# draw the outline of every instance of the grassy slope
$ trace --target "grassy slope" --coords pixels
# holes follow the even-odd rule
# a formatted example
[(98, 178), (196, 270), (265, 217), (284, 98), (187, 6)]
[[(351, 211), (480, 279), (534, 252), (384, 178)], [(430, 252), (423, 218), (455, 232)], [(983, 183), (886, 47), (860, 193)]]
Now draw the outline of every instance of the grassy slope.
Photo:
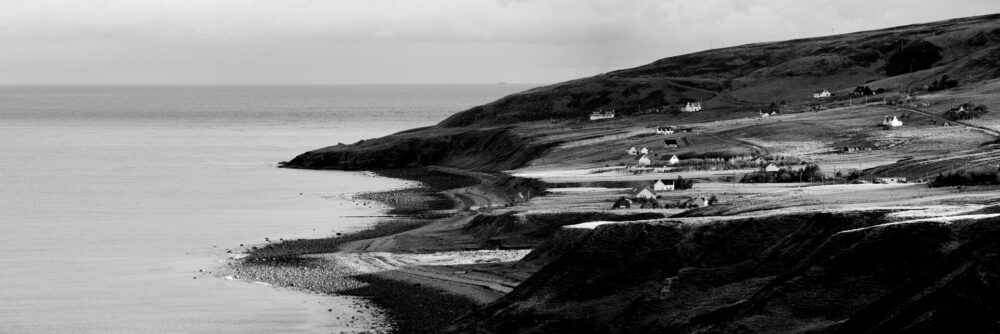
[[(988, 15), (841, 35), (768, 43), (760, 43), (706, 51), (662, 59), (646, 65), (543, 87), (512, 95), (492, 103), (457, 114), (441, 123), (445, 126), (461, 126), (475, 124), (505, 124), (554, 118), (582, 118), (595, 108), (616, 108), (628, 113), (637, 106), (654, 107), (679, 104), (686, 100), (706, 100), (706, 108), (730, 111), (741, 109), (737, 101), (759, 102), (808, 100), (812, 91), (825, 88), (839, 95), (845, 95), (856, 86), (872, 81), (869, 85), (890, 89), (914, 88), (925, 85), (944, 74), (967, 80), (982, 80), (1000, 76), (1000, 70), (993, 65), (1000, 54), (1000, 15)], [(941, 48), (941, 59), (926, 69), (916, 68), (914, 72), (888, 77), (886, 70), (889, 60), (900, 48), (916, 41), (928, 41)]]

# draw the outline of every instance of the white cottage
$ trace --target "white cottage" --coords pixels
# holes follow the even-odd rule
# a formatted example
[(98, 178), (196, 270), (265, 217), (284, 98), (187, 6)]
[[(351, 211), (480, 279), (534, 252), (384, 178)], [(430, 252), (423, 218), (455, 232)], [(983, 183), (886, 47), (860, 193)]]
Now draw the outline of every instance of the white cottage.
[(642, 188), (633, 189), (631, 193), (632, 197), (651, 199), (656, 198), (656, 193), (648, 187), (640, 187)]
[(675, 184), (673, 179), (670, 183), (665, 182), (661, 179), (656, 181), (653, 185), (653, 190), (656, 191), (671, 191), (675, 190)]
[(886, 116), (883, 120), (881, 124), (882, 126), (890, 128), (895, 127), (901, 126), (904, 124), (895, 116)]
[(651, 162), (650, 158), (646, 155), (642, 155), (638, 160), (637, 158), (637, 166), (642, 167), (643, 167), (647, 166), (651, 164)]
[(825, 90), (819, 90), (814, 92), (813, 94), (813, 98), (824, 98), (829, 97), (832, 95), (829, 91), (824, 89)]
[(671, 134), (675, 133), (675, 131), (674, 127), (668, 126), (658, 126), (656, 130), (656, 134), (662, 134), (666, 135), (667, 134)]
[(636, 148), (634, 147), (632, 147), (626, 151), (630, 155), (637, 155), (638, 152)]
[(682, 111), (687, 112), (695, 112), (700, 111), (702, 110), (702, 106), (701, 102), (687, 102), (686, 106), (682, 109)]
[(643, 154), (644, 155), (649, 154), (649, 150), (645, 147), (643, 147), (639, 152), (639, 154)]
[(679, 163), (680, 161), (680, 159), (675, 155), (674, 155), (668, 160), (668, 164), (670, 165), (674, 165)]
[(780, 168), (774, 164), (772, 163), (766, 166), (764, 170), (766, 171), (764, 172), (779, 172), (780, 170)]

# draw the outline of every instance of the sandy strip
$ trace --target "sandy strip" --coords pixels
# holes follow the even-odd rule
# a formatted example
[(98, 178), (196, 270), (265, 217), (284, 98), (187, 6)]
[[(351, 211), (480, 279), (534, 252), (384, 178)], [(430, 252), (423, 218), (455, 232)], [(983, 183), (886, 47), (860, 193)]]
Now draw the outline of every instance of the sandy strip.
[(438, 252), (422, 254), (381, 252), (343, 252), (315, 255), (309, 257), (321, 258), (358, 273), (375, 274), (383, 278), (433, 286), (453, 294), (467, 297), (479, 303), (488, 303), (513, 290), (520, 282), (512, 278), (483, 271), (470, 270), (466, 265), (489, 264), (516, 262), (528, 254), (531, 250), (481, 250), (479, 251), (464, 251)]

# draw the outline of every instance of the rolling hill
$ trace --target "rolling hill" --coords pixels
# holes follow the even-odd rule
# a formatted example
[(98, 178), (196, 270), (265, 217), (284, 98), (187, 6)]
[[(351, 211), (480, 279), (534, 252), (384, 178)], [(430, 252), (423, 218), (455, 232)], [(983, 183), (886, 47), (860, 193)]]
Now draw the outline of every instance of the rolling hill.
[(827, 89), (837, 95), (845, 95), (861, 84), (893, 91), (922, 88), (945, 75), (966, 82), (997, 78), (1000, 74), (1000, 14), (996, 14), (832, 36), (747, 45), (711, 50), (662, 59), (646, 65), (538, 88), (517, 94), (457, 114), (440, 123), (445, 127), (506, 124), (555, 118), (582, 118), (594, 109), (617, 109), (626, 113), (649, 108), (680, 105), (687, 101), (705, 101), (706, 108), (733, 111), (752, 109), (772, 102), (809, 100), (814, 90)]
[[(976, 148), (994, 134), (934, 129), (945, 123), (931, 113), (943, 112), (971, 87), (993, 87), (992, 92), (980, 89), (978, 99), (996, 107), (997, 86), (990, 81), (1000, 76), (1000, 14), (995, 14), (840, 35), (737, 46), (665, 58), (649, 64), (528, 90), (457, 113), (435, 126), (411, 130), (350, 145), (338, 145), (305, 152), (282, 165), (293, 168), (355, 169), (441, 165), (483, 171), (513, 170), (538, 161), (599, 166), (615, 162), (618, 145), (656, 145), (656, 138), (642, 137), (658, 124), (684, 125), (700, 131), (691, 137), (697, 144), (677, 153), (695, 156), (725, 152), (733, 154), (804, 153), (785, 144), (788, 139), (815, 149), (806, 154), (817, 154), (850, 145), (881, 145), (909, 153), (877, 157), (886, 161), (916, 154), (934, 155)], [(862, 99), (851, 98), (850, 93), (859, 85), (886, 90), (876, 98), (892, 99), (909, 92), (922, 92), (931, 110), (913, 113), (916, 128), (901, 140), (898, 135), (874, 132), (873, 122), (885, 114), (911, 112), (892, 109), (846, 109), (853, 117), (820, 115), (794, 117), (800, 126), (718, 122), (744, 120), (757, 116), (759, 110), (780, 110), (783, 115), (801, 113), (806, 110), (856, 106)], [(587, 122), (587, 114), (598, 109), (617, 109), (617, 119), (601, 122)], [(686, 101), (703, 101), (706, 110), (694, 113), (682, 113), (676, 109)], [(834, 93), (833, 98), (818, 100), (811, 97), (813, 90), (826, 89)], [(993, 114), (977, 122), (984, 129), (1000, 124)], [(955, 86), (930, 93), (945, 80)], [(930, 141), (921, 139), (925, 130), (935, 134)]]

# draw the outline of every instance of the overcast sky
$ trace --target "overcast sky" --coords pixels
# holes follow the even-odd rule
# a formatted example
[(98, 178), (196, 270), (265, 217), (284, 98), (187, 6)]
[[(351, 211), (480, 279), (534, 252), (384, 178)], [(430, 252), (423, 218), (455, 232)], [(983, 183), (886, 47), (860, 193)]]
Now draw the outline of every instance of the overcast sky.
[(0, 0), (0, 84), (234, 84), (401, 83), (552, 83), (643, 64), (669, 56), (732, 45), (826, 35), (1000, 12), (1000, 0), (943, 1), (865, 0), (813, 1), (791, 0), (632, 0), (624, 1), (580, 0), (268, 0)]

